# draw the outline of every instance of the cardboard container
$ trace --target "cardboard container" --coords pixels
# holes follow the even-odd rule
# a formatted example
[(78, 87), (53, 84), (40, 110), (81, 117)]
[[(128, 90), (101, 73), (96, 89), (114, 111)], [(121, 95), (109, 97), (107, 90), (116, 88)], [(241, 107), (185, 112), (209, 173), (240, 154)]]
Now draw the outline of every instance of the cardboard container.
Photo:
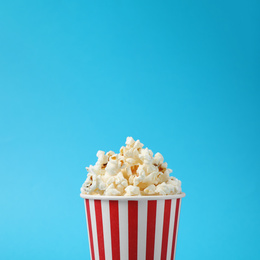
[(181, 203), (181, 199), (185, 196), (185, 192), (177, 195), (155, 196), (133, 196), (129, 197), (123, 196), (96, 196), (83, 194), (79, 195), (84, 199), (87, 222), (89, 238), (89, 243), (92, 260), (175, 260), (175, 255), (179, 220)]

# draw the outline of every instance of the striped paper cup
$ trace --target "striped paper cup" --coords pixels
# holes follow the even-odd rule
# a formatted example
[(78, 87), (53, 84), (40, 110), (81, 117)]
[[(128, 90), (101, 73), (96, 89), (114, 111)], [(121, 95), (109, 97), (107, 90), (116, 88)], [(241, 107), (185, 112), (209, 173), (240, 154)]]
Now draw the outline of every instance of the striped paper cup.
[(178, 195), (156, 196), (136, 196), (132, 197), (104, 196), (97, 196), (81, 194), (81, 197), (84, 198), (87, 222), (89, 238), (90, 251), (92, 260), (175, 260), (176, 246), (181, 200), (185, 195), (184, 193)]

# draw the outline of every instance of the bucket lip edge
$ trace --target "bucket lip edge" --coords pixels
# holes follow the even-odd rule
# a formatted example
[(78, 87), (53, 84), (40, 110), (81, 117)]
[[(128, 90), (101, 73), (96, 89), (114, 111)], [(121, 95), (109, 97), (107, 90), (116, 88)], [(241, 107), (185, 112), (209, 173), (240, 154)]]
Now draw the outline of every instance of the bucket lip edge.
[(186, 196), (186, 195), (183, 191), (182, 193), (173, 195), (162, 195), (144, 196), (112, 196), (94, 195), (90, 195), (81, 193), (80, 196), (80, 197), (84, 199), (103, 200), (117, 200), (124, 201), (133, 200), (137, 201), (146, 200), (160, 200), (175, 199), (182, 198)]

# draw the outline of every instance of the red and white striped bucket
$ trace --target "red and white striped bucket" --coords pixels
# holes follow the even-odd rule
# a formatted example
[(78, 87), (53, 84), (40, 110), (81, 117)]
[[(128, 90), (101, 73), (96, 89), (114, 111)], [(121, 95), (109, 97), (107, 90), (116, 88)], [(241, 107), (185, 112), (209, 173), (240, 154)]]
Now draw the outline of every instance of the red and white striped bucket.
[(97, 196), (81, 194), (81, 197), (84, 198), (89, 238), (90, 250), (92, 260), (175, 260), (176, 246), (181, 200), (185, 195), (184, 193), (178, 195), (156, 196), (130, 197)]

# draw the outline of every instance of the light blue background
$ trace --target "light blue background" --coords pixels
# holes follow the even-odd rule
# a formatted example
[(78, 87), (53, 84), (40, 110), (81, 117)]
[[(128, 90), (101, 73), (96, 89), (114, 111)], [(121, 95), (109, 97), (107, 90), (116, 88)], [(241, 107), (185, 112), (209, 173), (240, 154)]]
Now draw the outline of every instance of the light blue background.
[(54, 260), (89, 259), (89, 253), (83, 201), (79, 196), (79, 189), (86, 177), (85, 166), (95, 163), (97, 149), (118, 151), (128, 135), (138, 139), (155, 152), (161, 151), (176, 177), (182, 180), (187, 197), (183, 200), (178, 241), (176, 260), (205, 259), (260, 259), (259, 241), (260, 198), (259, 194), (260, 168), (259, 111), (260, 25), (258, 1), (125, 1), (121, 0), (103, 1), (35, 1), (0, 1), (0, 8), (0, 224), (0, 258), (4, 260), (23, 259), (27, 260), (44, 259)]

